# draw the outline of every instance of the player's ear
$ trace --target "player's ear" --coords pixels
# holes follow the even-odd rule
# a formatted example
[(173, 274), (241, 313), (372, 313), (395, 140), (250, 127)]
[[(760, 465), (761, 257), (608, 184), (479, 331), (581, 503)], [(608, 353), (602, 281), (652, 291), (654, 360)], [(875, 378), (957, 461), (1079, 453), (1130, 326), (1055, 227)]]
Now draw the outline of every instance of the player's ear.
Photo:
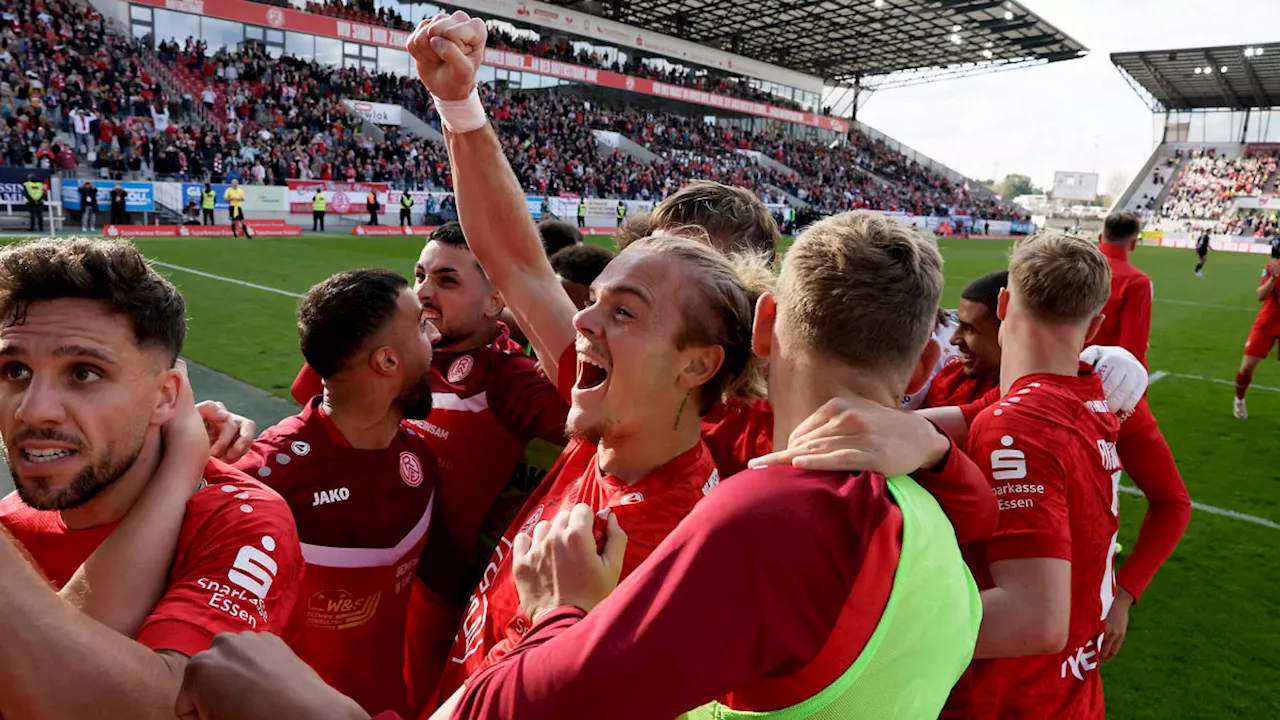
[(1106, 316), (1102, 313), (1100, 313), (1090, 321), (1085, 339), (1086, 345), (1092, 340), (1100, 328)]
[(1002, 324), (1006, 318), (1009, 300), (1009, 296), (1008, 287), (1000, 288), (997, 303), (996, 316)]
[(766, 292), (758, 298), (753, 319), (752, 338), (752, 350), (758, 357), (768, 359), (771, 353), (774, 339), (773, 333), (776, 322), (777, 308), (776, 300), (772, 293)]
[(153, 410), (150, 420), (152, 425), (163, 425), (173, 418), (176, 412), (177, 403), (182, 391), (182, 375), (176, 368), (168, 368), (161, 373), (159, 391), (156, 404)]
[(486, 302), (484, 312), (484, 317), (488, 320), (493, 320), (499, 317), (506, 306), (500, 292), (495, 288), (491, 286)]
[(702, 386), (714, 376), (722, 366), (724, 361), (724, 348), (719, 344), (693, 348), (689, 348), (684, 351), (686, 361), (679, 375), (679, 383), (682, 388), (694, 388)]
[(400, 360), (399, 355), (394, 348), (388, 345), (384, 345), (377, 348), (370, 354), (369, 359), (370, 368), (377, 374), (383, 376), (389, 376), (394, 374), (400, 366)]
[(921, 354), (914, 368), (905, 393), (909, 395), (918, 392), (925, 384), (931, 376), (933, 370), (941, 357), (941, 347), (936, 340), (930, 339)]

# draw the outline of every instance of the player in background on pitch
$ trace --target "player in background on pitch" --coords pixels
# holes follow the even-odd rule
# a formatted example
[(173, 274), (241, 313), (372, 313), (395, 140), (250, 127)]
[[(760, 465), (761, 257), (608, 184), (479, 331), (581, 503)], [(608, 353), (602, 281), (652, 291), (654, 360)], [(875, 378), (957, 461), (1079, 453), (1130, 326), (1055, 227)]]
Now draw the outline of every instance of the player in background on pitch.
[(319, 675), (367, 708), (409, 708), (404, 673), (409, 586), (425, 544), (437, 480), (437, 462), (422, 430), (404, 420), (424, 420), (432, 410), (431, 343), (440, 337), (405, 278), (388, 270), (358, 270), (340, 273), (312, 287), (298, 304), (297, 323), (302, 355), (323, 379), (323, 393), (304, 401), (302, 412), (266, 430), (236, 467), (273, 488), (286, 499), (297, 523), (306, 567), (296, 621), (284, 639)]
[[(1146, 497), (1148, 508), (1133, 549), (1116, 575), (1118, 589), (1107, 620), (1107, 634), (1101, 653), (1104, 662), (1115, 656), (1126, 637), (1130, 607), (1138, 602), (1161, 566), (1174, 551), (1191, 518), (1191, 500), (1172, 453), (1144, 396), (1131, 414), (1118, 413), (1122, 422), (1117, 448), (1122, 467)], [(1154, 289), (1150, 278), (1128, 261), (1141, 236), (1141, 220), (1136, 214), (1121, 210), (1106, 217), (1098, 248), (1107, 259), (1112, 278), (1110, 294), (1103, 312), (1103, 321), (1091, 341), (1100, 346), (1119, 346), (1130, 352), (1145, 366), (1149, 342)]]
[(282, 633), (298, 595), (302, 565), (296, 530), (286, 504), (275, 493), (209, 455), (208, 439), (192, 402), (184, 367), (176, 364), (185, 336), (185, 304), (175, 287), (149, 267), (129, 242), (48, 240), (11, 246), (0, 252), (0, 427), (17, 492), (0, 502), (0, 638), (0, 714), (8, 720), (56, 717), (171, 718), (187, 657), (209, 647), (215, 634), (244, 629)]
[[(432, 414), (420, 424), (440, 466), (432, 523), (413, 586), (409, 614), (407, 674), (411, 708), (422, 708), (433, 694), (465, 605), (496, 545), (529, 493), (538, 485), (565, 443), (564, 428), (569, 403), (510, 339), (505, 325), (497, 319), (504, 307), (502, 298), (478, 265), (457, 222), (449, 222), (432, 231), (414, 267), (414, 288), (426, 318), (440, 331), (431, 362)], [(324, 390), (315, 371), (305, 364), (293, 386), (293, 396), (303, 404)]]
[(1197, 238), (1195, 248), (1198, 258), (1198, 262), (1195, 271), (1195, 276), (1202, 277), (1202, 270), (1206, 262), (1208, 252), (1210, 251), (1210, 234), (1206, 230)]
[[(1249, 386), (1252, 382), (1254, 370), (1267, 356), (1280, 340), (1280, 289), (1276, 280), (1280, 277), (1280, 259), (1273, 259), (1265, 266), (1256, 292), (1257, 298), (1262, 305), (1248, 336), (1241, 365), (1235, 380), (1235, 397), (1233, 410), (1235, 418), (1248, 419), (1245, 397)], [(1276, 356), (1280, 359), (1280, 349)]]

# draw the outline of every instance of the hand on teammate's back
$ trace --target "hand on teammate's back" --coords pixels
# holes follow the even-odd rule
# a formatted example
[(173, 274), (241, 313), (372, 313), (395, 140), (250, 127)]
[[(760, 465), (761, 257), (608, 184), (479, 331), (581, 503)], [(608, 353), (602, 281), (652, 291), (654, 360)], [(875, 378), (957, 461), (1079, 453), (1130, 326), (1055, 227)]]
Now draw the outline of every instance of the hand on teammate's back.
[(930, 468), (942, 463), (950, 446), (950, 440), (926, 419), (913, 413), (885, 407), (863, 398), (850, 396), (831, 399), (797, 427), (789, 437), (788, 447), (750, 461), (749, 468), (789, 464), (801, 469), (828, 471), (870, 471), (892, 476), (909, 474), (921, 468)]
[(368, 720), (369, 716), (357, 703), (325, 684), (318, 674), (297, 657), (279, 637), (270, 633), (222, 633), (215, 637), (209, 650), (195, 654), (186, 665), (182, 687), (176, 702), (175, 715), (185, 720), (279, 720), (283, 718), (305, 718), (309, 720)]
[(1123, 421), (1132, 413), (1144, 395), (1149, 385), (1149, 374), (1145, 367), (1134, 355), (1124, 348), (1116, 346), (1089, 346), (1082, 353), (1079, 360), (1093, 366), (1094, 373), (1100, 377), (1109, 409)]
[(532, 535), (522, 533), (516, 536), (513, 552), (513, 571), (523, 613), (534, 623), (546, 612), (568, 604), (589, 612), (616, 587), (620, 577), (627, 541), (615, 515), (610, 513), (604, 535), (603, 551), (598, 551), (595, 529), (596, 516), (589, 505), (580, 502), (570, 511), (562, 511), (551, 521), (541, 521), (534, 527)]
[(452, 101), (465, 99), (475, 87), (475, 76), (483, 60), (487, 31), (483, 21), (469, 16), (465, 12), (457, 11), (450, 15), (441, 14), (419, 24), (408, 40), (406, 48), (415, 61), (418, 76), (430, 93), (441, 100)]

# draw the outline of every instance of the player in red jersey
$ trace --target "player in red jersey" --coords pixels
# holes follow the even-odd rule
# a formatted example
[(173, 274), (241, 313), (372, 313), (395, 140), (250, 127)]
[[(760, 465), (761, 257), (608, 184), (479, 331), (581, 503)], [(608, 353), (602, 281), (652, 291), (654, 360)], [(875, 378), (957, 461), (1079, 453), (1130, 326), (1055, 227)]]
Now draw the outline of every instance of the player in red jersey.
[(429, 378), (433, 340), (440, 338), (405, 278), (386, 269), (342, 272), (313, 287), (300, 302), (297, 315), (301, 350), (309, 366), (324, 378), (325, 394), (309, 399), (300, 413), (265, 431), (236, 467), (259, 478), (286, 498), (297, 524), (306, 568), (295, 624), (286, 638), (295, 651), (327, 681), (368, 708), (409, 708), (404, 676), (406, 620), (411, 582), (425, 543), (437, 480), (436, 459), (421, 430), (402, 420), (423, 420), (433, 407)]
[[(296, 600), (302, 567), (296, 531), (286, 505), (275, 493), (220, 462), (207, 459), (207, 446), (183, 459), (182, 442), (165, 424), (193, 421), (189, 387), (175, 363), (185, 337), (185, 307), (178, 290), (148, 266), (133, 246), (123, 242), (47, 240), (12, 246), (0, 252), (0, 431), (18, 492), (0, 502), (0, 575), (0, 638), (0, 714), (11, 720), (32, 717), (171, 717), (187, 657), (207, 648), (216, 633), (240, 630), (281, 632)], [(98, 551), (132, 550), (114, 565), (116, 587), (98, 585)], [(84, 613), (59, 600), (49, 585), (73, 588)]]
[(1000, 324), (997, 312), (999, 294), (1007, 285), (1008, 271), (998, 271), (972, 281), (962, 292), (957, 314), (957, 326), (949, 341), (960, 352), (931, 379), (922, 407), (938, 407), (963, 404), (977, 399), (999, 385), (1000, 349), (998, 336)]
[[(1191, 501), (1171, 451), (1144, 397), (1131, 415), (1121, 415), (1122, 423), (1117, 449), (1122, 466), (1148, 500), (1148, 509), (1133, 549), (1117, 574), (1118, 590), (1107, 621), (1107, 636), (1101, 655), (1103, 661), (1110, 660), (1119, 651), (1127, 631), (1130, 609), (1141, 597), (1163, 563), (1172, 554), (1191, 518)], [(1112, 275), (1111, 289), (1102, 324), (1091, 342), (1101, 346), (1119, 346), (1130, 352), (1145, 366), (1150, 333), (1153, 286), (1149, 278), (1129, 262), (1129, 254), (1135, 250), (1141, 231), (1141, 220), (1133, 213), (1121, 210), (1106, 217), (1098, 248), (1106, 256)]]
[(451, 651), (437, 697), (446, 699), (471, 673), (500, 656), (529, 627), (520, 610), (510, 569), (510, 545), (521, 527), (581, 502), (590, 503), (596, 511), (613, 510), (631, 538), (626, 567), (635, 567), (720, 478), (700, 435), (700, 416), (753, 365), (749, 344), (752, 298), (729, 261), (702, 243), (674, 238), (643, 241), (613, 261), (592, 287), (594, 304), (578, 313), (552, 270), (499, 141), (481, 115), (473, 126), (451, 124), (447, 102), (470, 96), (484, 48), (483, 23), (463, 21), (457, 29), (469, 34), (456, 45), (446, 39), (447, 65), (421, 33), (410, 47), (419, 64), (419, 76), (443, 108), (459, 213), (472, 250), (534, 344), (544, 370), (572, 400), (567, 424), (574, 439), (504, 536), (470, 602)]
[[(526, 498), (550, 468), (565, 441), (564, 425), (569, 403), (509, 338), (506, 326), (497, 319), (503, 307), (502, 299), (477, 263), (457, 222), (450, 222), (432, 231), (414, 267), (415, 290), (427, 317), (441, 333), (431, 362), (432, 412), (420, 425), (439, 462), (439, 479), (427, 549), (419, 563), (410, 601), (407, 670), (411, 708), (423, 707), (433, 693), (465, 605), (495, 545)], [(294, 384), (293, 394), (303, 405), (323, 390), (317, 373), (305, 365)]]
[(1110, 287), (1110, 271), (1102, 254), (1089, 244), (1065, 235), (1047, 233), (1031, 237), (1016, 249), (1010, 260), (1009, 288), (1000, 295), (1002, 401), (981, 411), (969, 431), (968, 452), (985, 466), (1000, 503), (1000, 525), (994, 537), (965, 551), (983, 594), (984, 615), (973, 666), (955, 689), (946, 717), (978, 717), (1105, 718), (1098, 658), (1106, 617), (1116, 590), (1111, 564), (1116, 542), (1120, 464), (1115, 448), (1119, 424), (1108, 408), (1100, 381), (1093, 373), (1078, 374), (1078, 355), (1099, 325)]
[[(1257, 290), (1257, 298), (1262, 305), (1252, 327), (1245, 347), (1244, 356), (1235, 381), (1234, 416), (1240, 419), (1248, 419), (1245, 396), (1256, 368), (1280, 341), (1280, 284), (1276, 283), (1280, 275), (1280, 260), (1271, 260), (1264, 269)], [(1280, 359), (1280, 349), (1276, 355)]]
[[(611, 596), (592, 609), (616, 581), (626, 562), (616, 517), (611, 519), (603, 560), (595, 554), (593, 511), (582, 504), (572, 510), (572, 536), (545, 555), (556, 570), (539, 574), (538, 559), (552, 537), (566, 536), (565, 512), (535, 527), (515, 541), (521, 602), (537, 623), (513, 651), (470, 682), (454, 717), (670, 717), (718, 698), (736, 710), (755, 711), (856, 702), (869, 717), (901, 711), (913, 717), (935, 714), (973, 651), (979, 599), (937, 506), (916, 490), (934, 514), (933, 560), (925, 589), (911, 580), (908, 543), (919, 517), (890, 487), (899, 482), (875, 473), (819, 473), (772, 468), (746, 472), (719, 486)], [(867, 212), (831, 218), (807, 230), (788, 255), (777, 299), (762, 299), (756, 321), (755, 350), (770, 357), (770, 384), (778, 399), (777, 444), (785, 447), (792, 427), (821, 421), (820, 405), (835, 395), (858, 397), (876, 410), (875, 423), (902, 441), (908, 459), (896, 458), (899, 473), (925, 461), (963, 462), (946, 438), (911, 415), (894, 410), (905, 387), (922, 383), (937, 350), (925, 350), (942, 282), (938, 253), (903, 224)], [(343, 707), (345, 701), (317, 683), (270, 637), (242, 635), (226, 639), (194, 663), (186, 686), (202, 709), (255, 720), (271, 713), (294, 715), (320, 707)], [(280, 697), (267, 709), (250, 708), (222, 689), (246, 684), (281, 687)], [(944, 600), (921, 612), (894, 611), (893, 592)], [(751, 597), (751, 602), (721, 603), (708, 613), (708, 597)], [(995, 504), (989, 489), (979, 477), (969, 490)], [(884, 629), (893, 635), (881, 645), (867, 640)], [(644, 246), (638, 244), (620, 256), (623, 260)], [(869, 333), (878, 337), (873, 345), (860, 341)], [(860, 312), (844, 312), (850, 299)], [(857, 673), (865, 665), (879, 672)]]

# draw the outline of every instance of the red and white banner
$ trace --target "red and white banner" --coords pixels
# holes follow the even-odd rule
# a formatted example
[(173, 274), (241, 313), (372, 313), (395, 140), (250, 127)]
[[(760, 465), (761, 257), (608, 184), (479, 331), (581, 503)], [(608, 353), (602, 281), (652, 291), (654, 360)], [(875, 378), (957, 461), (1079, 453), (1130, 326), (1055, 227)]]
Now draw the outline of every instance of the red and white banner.
[(327, 201), (326, 212), (330, 214), (367, 214), (367, 196), (370, 191), (375, 192), (380, 206), (379, 212), (385, 212), (387, 207), (389, 187), (387, 183), (344, 182), (317, 180), (287, 180), (289, 213), (311, 213), (313, 209), (313, 198), (317, 191), (323, 192)]
[[(230, 237), (234, 234), (229, 226), (221, 225), (213, 226), (191, 225), (105, 225), (102, 230), (104, 237), (115, 238), (180, 237)], [(270, 237), (301, 236), (301, 230), (298, 226), (279, 224), (260, 224), (250, 223), (251, 232), (256, 237)]]
[(405, 226), (383, 225), (376, 226), (360, 225), (352, 228), (352, 234), (356, 236), (426, 236), (438, 226)]
[[(809, 113), (597, 69), (502, 50), (486, 49), (484, 63), (491, 66), (523, 71), (654, 96), (674, 99), (715, 108), (818, 127), (845, 134), (850, 128), (848, 120)], [(129, 0), (134, 4), (242, 22), (284, 30), (404, 50), (410, 33), (244, 0)], [(633, 28), (622, 34), (603, 34), (606, 26), (619, 24), (585, 15), (576, 27), (570, 17), (583, 15), (557, 8), (549, 14), (534, 15), (528, 7), (539, 4), (514, 1), (478, 9), (482, 15), (503, 14), (498, 5), (510, 4), (521, 22), (536, 22), (540, 18), (568, 22), (562, 28), (558, 22), (542, 24), (606, 41), (627, 44), (685, 61), (773, 80), (785, 85), (805, 88), (807, 76), (689, 43), (689, 47), (665, 47), (663, 42), (680, 43), (684, 41)], [(791, 81), (767, 77), (777, 73), (788, 73)], [(310, 207), (290, 212), (311, 212)]]

